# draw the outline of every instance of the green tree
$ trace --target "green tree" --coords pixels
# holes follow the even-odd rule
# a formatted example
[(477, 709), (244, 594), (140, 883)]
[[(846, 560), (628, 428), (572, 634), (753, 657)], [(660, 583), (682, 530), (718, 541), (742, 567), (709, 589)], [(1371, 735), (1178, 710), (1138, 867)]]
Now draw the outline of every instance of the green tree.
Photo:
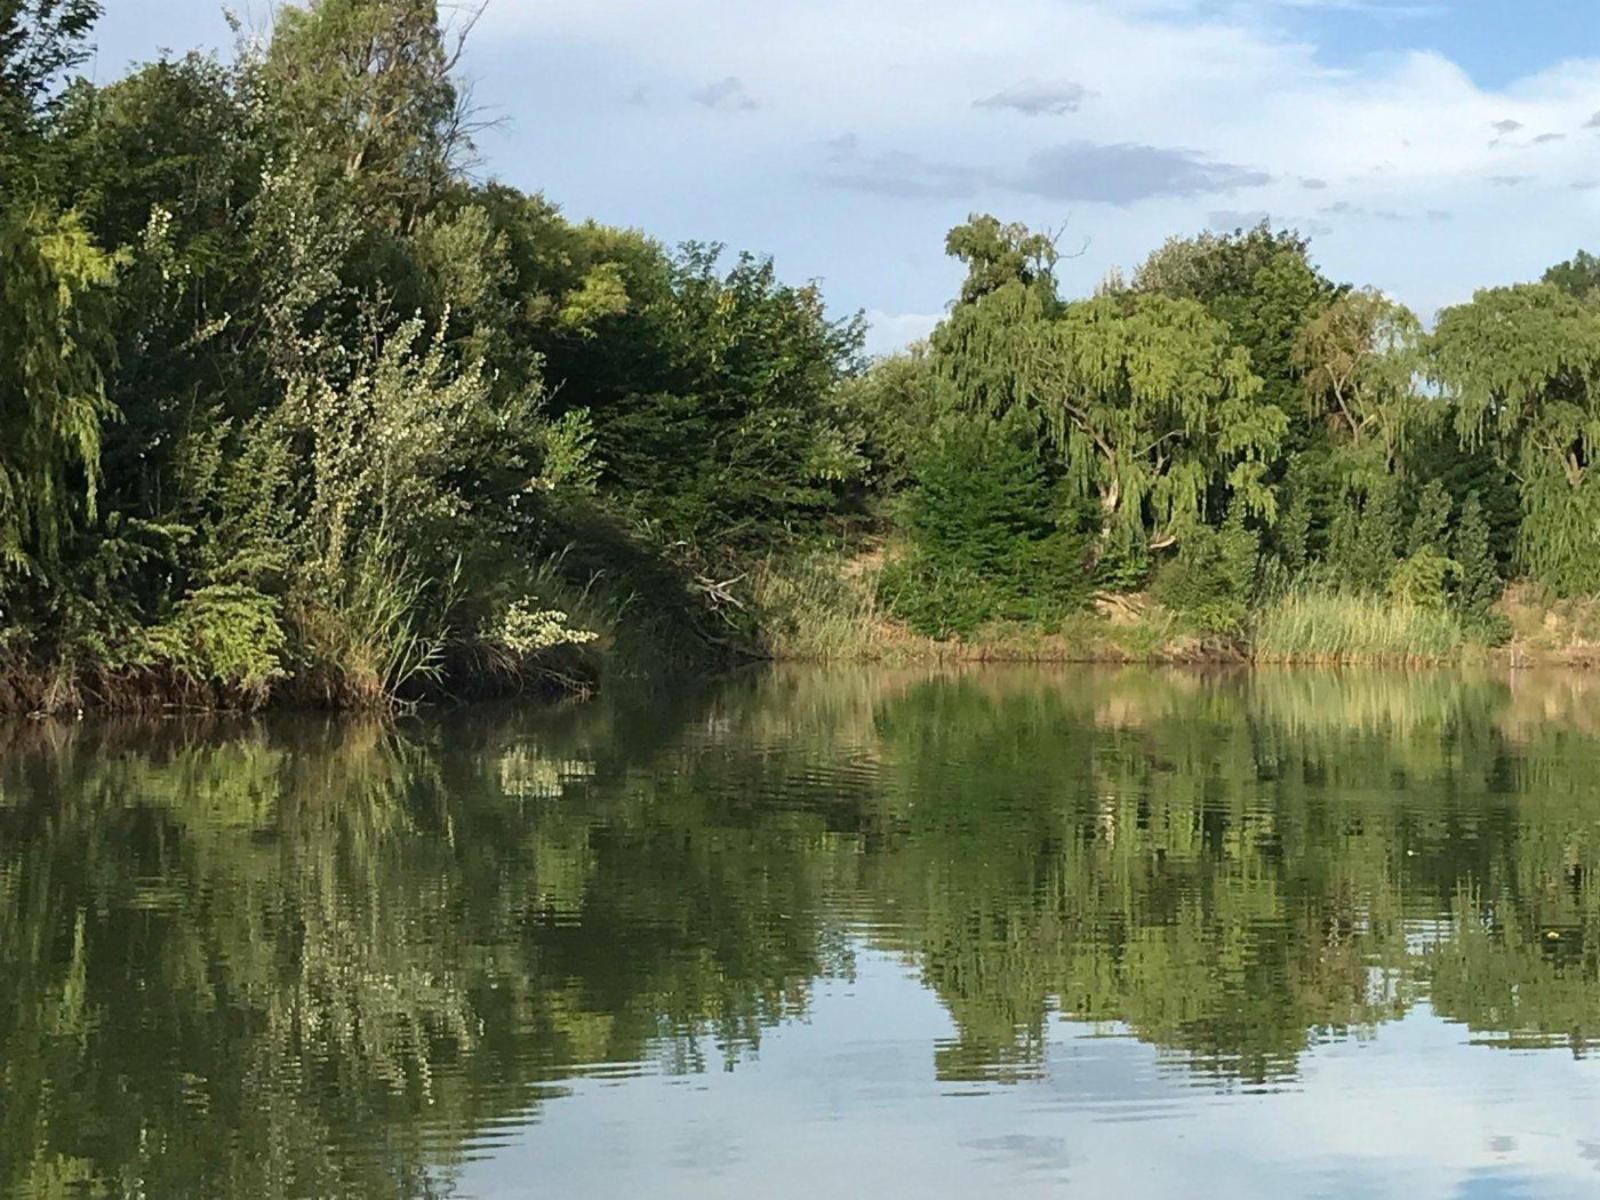
[(107, 343), (105, 294), (115, 280), (116, 261), (96, 247), (75, 215), (53, 217), (35, 212), (0, 214), (0, 570), (8, 574), (55, 569), (63, 537), (76, 522), (93, 518), (98, 481), (102, 422), (114, 412), (105, 402), (100, 358)]
[(1404, 546), (1403, 510), (1400, 481), (1393, 476), (1386, 475), (1378, 478), (1365, 488), (1347, 493), (1334, 518), (1327, 558), (1335, 582), (1339, 587), (1357, 592), (1382, 593)]
[(959, 416), (944, 419), (916, 465), (916, 482), (901, 506), (908, 553), (885, 572), (880, 589), (891, 611), (931, 637), (969, 636), (992, 620), (1030, 620), (1049, 623), (1085, 604), (1088, 594), (1086, 565), (1091, 541), (1074, 518), (1074, 508), (1044, 468), (1038, 434), (1024, 409), (996, 418)]
[(1503, 587), (1490, 541), (1490, 533), (1477, 492), (1472, 492), (1465, 500), (1454, 532), (1452, 552), (1460, 573), (1456, 596), (1457, 607), (1467, 622), (1480, 625), (1489, 619), (1493, 605), (1500, 597)]
[(1551, 285), (1580, 299), (1594, 299), (1600, 291), (1600, 259), (1584, 250), (1579, 250), (1573, 258), (1551, 267), (1544, 273), (1541, 282)]
[(1405, 549), (1406, 555), (1414, 555), (1430, 549), (1441, 550), (1447, 546), (1453, 503), (1443, 484), (1436, 480), (1430, 480), (1418, 495)]
[(1265, 222), (1249, 229), (1226, 233), (1207, 232), (1191, 238), (1172, 238), (1151, 254), (1133, 275), (1134, 289), (1197, 302), (1228, 327), (1236, 341), (1248, 351), (1250, 369), (1262, 379), (1261, 402), (1275, 406), (1291, 417), (1290, 442), (1298, 447), (1311, 431), (1297, 396), (1302, 372), (1294, 357), (1303, 328), (1341, 292), (1311, 261), (1309, 240), (1290, 230), (1275, 231)]
[(1108, 535), (1157, 550), (1177, 544), (1186, 530), (1205, 518), (1208, 488), (1214, 474), (1223, 476), (1230, 499), (1241, 511), (1269, 522), (1276, 516), (1276, 502), (1265, 476), (1286, 431), (1286, 416), (1276, 406), (1258, 403), (1261, 381), (1249, 371), (1246, 354), (1230, 342), (1226, 329), (1193, 302), (1154, 296), (1096, 298), (1071, 305), (1060, 320), (1051, 324), (1027, 363), (1047, 432), (1065, 462), (1068, 480), (1084, 495), (1098, 502)]
[(1600, 320), (1591, 308), (1550, 284), (1483, 290), (1470, 303), (1445, 310), (1431, 342), (1431, 371), (1455, 405), (1458, 433), (1469, 446), (1484, 440), (1496, 449), (1516, 478), (1524, 510), (1519, 549), (1521, 562), (1538, 579), (1560, 595), (1600, 589), (1600, 484), (1591, 468), (1600, 432)]
[(1356, 479), (1395, 471), (1420, 402), (1414, 382), (1420, 365), (1421, 324), (1409, 310), (1372, 289), (1357, 289), (1339, 295), (1302, 327), (1293, 347), (1292, 362), (1303, 378), (1304, 393), (1312, 416), (1332, 422), (1335, 443), (1343, 449), (1349, 472)]
[(434, 201), (470, 150), (468, 113), (453, 76), (468, 30), (451, 40), (440, 26), (437, 0), (313, 0), (307, 7), (285, 7), (277, 16), (270, 46), (261, 67), (263, 92), (270, 104), (272, 129), (296, 159), (326, 184), (339, 179), (354, 189), (368, 220), (389, 221), (408, 231)]
[(100, 0), (0, 0), (0, 191), (17, 181), (15, 173), (22, 164), (18, 152), (24, 141), (38, 134), (38, 122), (53, 99), (52, 89), (61, 83), (63, 76), (88, 55), (84, 40), (101, 14)]

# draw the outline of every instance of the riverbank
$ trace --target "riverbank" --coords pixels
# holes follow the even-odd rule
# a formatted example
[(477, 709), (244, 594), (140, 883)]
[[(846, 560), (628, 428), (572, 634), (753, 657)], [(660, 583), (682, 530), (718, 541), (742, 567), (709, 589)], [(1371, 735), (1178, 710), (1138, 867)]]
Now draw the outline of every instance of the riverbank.
[(366, 710), (530, 695), (554, 701), (594, 693), (616, 678), (641, 676), (708, 677), (741, 662), (925, 665), (1000, 663), (1158, 665), (1484, 666), (1507, 669), (1600, 667), (1600, 597), (1553, 599), (1527, 582), (1511, 586), (1494, 609), (1497, 646), (1471, 631), (1447, 608), (1329, 591), (1291, 590), (1223, 628), (1155, 601), (1146, 593), (1098, 594), (1089, 606), (1053, 622), (995, 621), (967, 636), (940, 638), (921, 633), (889, 611), (879, 593), (883, 554), (823, 555), (753, 568), (730, 603), (740, 623), (718, 619), (702, 604), (692, 612), (682, 586), (619, 571), (608, 584), (597, 570), (586, 586), (558, 588), (576, 627), (595, 636), (519, 664), (478, 647), (458, 647), (399, 694), (377, 687), (332, 691), (290, 671), (256, 688), (228, 687), (161, 664), (116, 668), (14, 662), (0, 667), (0, 716), (57, 715), (89, 711), (160, 713), (271, 709)]
[(1231, 626), (1218, 627), (1138, 593), (1096, 595), (1091, 607), (1052, 624), (994, 621), (969, 636), (942, 639), (922, 634), (887, 610), (878, 591), (884, 556), (878, 553), (845, 560), (819, 558), (757, 572), (754, 583), (765, 654), (778, 661), (898, 663), (1016, 662), (1137, 664), (1388, 665), (1441, 666), (1490, 664), (1507, 667), (1600, 668), (1600, 597), (1553, 599), (1531, 583), (1513, 584), (1494, 608), (1489, 627), (1469, 628), (1447, 607), (1318, 589), (1295, 589), (1262, 604)]

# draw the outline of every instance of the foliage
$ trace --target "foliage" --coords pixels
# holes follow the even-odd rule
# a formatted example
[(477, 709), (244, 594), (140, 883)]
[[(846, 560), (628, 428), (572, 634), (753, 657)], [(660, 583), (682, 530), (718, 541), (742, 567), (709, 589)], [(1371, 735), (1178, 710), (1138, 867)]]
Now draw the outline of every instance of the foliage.
[(104, 295), (114, 281), (117, 261), (96, 247), (76, 214), (50, 217), (36, 211), (0, 213), (0, 606), (4, 606), (6, 575), (55, 568), (62, 541), (74, 524), (93, 518), (100, 475), (101, 421), (107, 416), (101, 363), (106, 339)]
[(1454, 582), (1460, 575), (1460, 565), (1431, 546), (1413, 552), (1398, 562), (1390, 572), (1386, 590), (1388, 595), (1398, 603), (1430, 608), (1440, 608), (1446, 605)]
[(1313, 587), (1299, 587), (1268, 603), (1256, 617), (1252, 647), (1259, 662), (1343, 663), (1348, 662), (1441, 662), (1453, 657), (1465, 638), (1459, 619), (1449, 609), (1436, 605), (1421, 605), (1402, 598)]
[(1503, 591), (1503, 585), (1490, 544), (1490, 533), (1477, 492), (1472, 492), (1466, 499), (1453, 535), (1453, 556), (1459, 570), (1459, 581), (1455, 596), (1456, 606), (1468, 628), (1484, 636), (1492, 644), (1503, 639), (1504, 629), (1495, 619), (1493, 607)]
[(906, 498), (903, 517), (909, 552), (886, 569), (880, 587), (888, 610), (930, 637), (969, 636), (991, 620), (1050, 620), (1081, 606), (1087, 598), (1084, 566), (1089, 540), (1072, 521), (1073, 508), (1060, 498), (1060, 486), (1050, 482), (1040, 461), (1038, 436), (1019, 409), (1001, 420), (955, 420), (944, 426), (918, 468), (916, 484)]
[(1290, 438), (1297, 445), (1309, 440), (1305, 409), (1297, 401), (1302, 371), (1294, 357), (1305, 326), (1341, 292), (1311, 261), (1308, 240), (1291, 230), (1274, 230), (1264, 223), (1229, 233), (1207, 232), (1191, 238), (1170, 238), (1135, 271), (1132, 287), (1139, 291), (1195, 301), (1226, 326), (1235, 342), (1247, 351), (1250, 371), (1262, 380), (1261, 402), (1277, 407), (1291, 419)]
[[(1248, 370), (1248, 354), (1230, 342), (1228, 330), (1194, 301), (1155, 295), (1112, 293), (1068, 304), (1058, 301), (1049, 272), (1026, 270), (1027, 254), (997, 251), (997, 227), (980, 219), (952, 232), (950, 246), (969, 255), (970, 280), (957, 307), (931, 338), (937, 371), (954, 389), (949, 403), (968, 414), (1001, 419), (1018, 410), (1036, 414), (1052, 456), (1077, 495), (1097, 503), (1107, 542), (1124, 550), (1140, 544), (1158, 550), (1177, 544), (1187, 529), (1204, 518), (1215, 479), (1241, 507), (1270, 521), (1277, 509), (1265, 474), (1285, 430), (1285, 415), (1273, 405), (1256, 403), (1262, 382)], [(1001, 246), (1026, 246), (1022, 232), (1013, 229), (998, 240)], [(971, 246), (989, 247), (987, 255), (973, 255)]]
[(1540, 281), (1581, 299), (1594, 299), (1600, 291), (1600, 258), (1584, 250), (1579, 250), (1571, 259), (1555, 265), (1546, 270)]
[(1205, 515), (1207, 491), (1214, 473), (1223, 474), (1231, 500), (1244, 511), (1270, 522), (1276, 516), (1276, 499), (1266, 482), (1266, 469), (1285, 431), (1286, 416), (1276, 407), (1254, 403), (1261, 383), (1248, 369), (1246, 356), (1229, 344), (1226, 331), (1194, 303), (1154, 297), (1107, 297), (1074, 304), (1052, 331), (1037, 360), (1046, 428), (1066, 460), (1068, 477), (1083, 495), (1097, 499), (1109, 532), (1144, 537), (1153, 550), (1174, 544)]
[[(1434, 336), (1389, 298), (1329, 281), (1299, 234), (1266, 226), (1169, 240), (1132, 273), (1079, 300), (1065, 294), (1055, 235), (975, 213), (944, 240), (966, 279), (927, 343), (868, 365), (862, 318), (830, 311), (817, 284), (784, 282), (771, 259), (567, 218), (549, 199), (470, 175), (476, 118), (458, 64), (473, 19), (424, 0), (316, 0), (277, 11), (270, 34), (225, 59), (194, 53), (143, 64), (105, 85), (74, 77), (99, 7), (93, 0), (0, 0), (0, 696), (5, 704), (72, 706), (85, 699), (255, 704), (274, 697), (385, 705), (401, 694), (486, 692), (556, 675), (587, 688), (606, 669), (708, 665), (802, 641), (786, 611), (830, 646), (875, 644), (849, 627), (891, 615), (932, 636), (969, 638), (996, 622), (1035, 638), (1084, 610), (1090, 593), (1155, 588), (1169, 618), (1241, 638), (1262, 601), (1298, 583), (1450, 610), (1490, 641), (1497, 583), (1524, 571), (1559, 597), (1600, 591), (1600, 481), (1594, 480), (1600, 328), (1586, 253), (1550, 269), (1545, 283), (1489, 290), (1443, 314)], [(815, 564), (892, 548), (871, 581), (823, 587)]]
[(1589, 467), (1600, 441), (1600, 319), (1595, 310), (1550, 284), (1486, 290), (1441, 315), (1433, 342), (1432, 370), (1455, 404), (1457, 429), (1467, 442), (1488, 441), (1517, 475), (1524, 512), (1519, 551), (1521, 560), (1534, 577), (1560, 595), (1600, 590), (1600, 557), (1592, 551), (1600, 529), (1600, 484)]
[(1326, 561), (1341, 589), (1379, 594), (1384, 590), (1397, 558), (1404, 548), (1404, 526), (1399, 481), (1390, 475), (1380, 475), (1363, 491), (1350, 491), (1340, 506), (1333, 522)]
[(1404, 446), (1419, 400), (1414, 383), (1419, 364), (1421, 324), (1409, 310), (1372, 289), (1346, 291), (1306, 323), (1295, 343), (1292, 362), (1302, 375), (1310, 413), (1333, 422), (1336, 442), (1346, 450), (1352, 472), (1364, 478), (1393, 471)]
[(567, 614), (557, 610), (539, 610), (531, 599), (524, 598), (513, 603), (502, 616), (492, 635), (495, 640), (516, 655), (523, 656), (535, 655), (558, 646), (583, 644), (595, 640), (598, 635), (592, 631), (569, 628)]
[(1202, 526), (1184, 540), (1176, 555), (1155, 574), (1150, 590), (1153, 598), (1170, 609), (1183, 614), (1203, 630), (1234, 636), (1244, 634), (1256, 585), (1260, 544), (1259, 534), (1235, 512), (1218, 530)]

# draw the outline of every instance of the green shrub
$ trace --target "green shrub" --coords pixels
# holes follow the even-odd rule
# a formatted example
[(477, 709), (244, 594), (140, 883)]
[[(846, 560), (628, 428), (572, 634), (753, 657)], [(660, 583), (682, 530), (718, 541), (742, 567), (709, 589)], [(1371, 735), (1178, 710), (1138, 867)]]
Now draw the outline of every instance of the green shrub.
[(1463, 503), (1461, 515), (1454, 534), (1454, 554), (1459, 570), (1456, 604), (1465, 621), (1478, 624), (1488, 618), (1504, 587), (1491, 546), (1490, 530), (1477, 491), (1472, 491)]
[(134, 657), (139, 665), (164, 667), (199, 684), (211, 685), (251, 700), (264, 700), (269, 685), (283, 674), (280, 657), (286, 643), (277, 599), (239, 585), (215, 585), (198, 590), (181, 601), (170, 620), (143, 632)]
[(1381, 594), (1385, 587), (1401, 550), (1402, 515), (1398, 482), (1391, 476), (1383, 476), (1366, 487), (1364, 494), (1352, 493), (1346, 498), (1333, 521), (1328, 554), (1328, 564), (1344, 589)]
[(1397, 564), (1391, 572), (1386, 590), (1390, 599), (1396, 602), (1430, 608), (1444, 607), (1449, 599), (1450, 585), (1459, 575), (1458, 564), (1435, 549), (1428, 547), (1415, 551)]
[(1182, 614), (1204, 631), (1235, 635), (1243, 631), (1256, 581), (1260, 547), (1259, 535), (1234, 514), (1219, 530), (1201, 525), (1184, 537), (1176, 556), (1157, 571), (1150, 590), (1154, 599), (1169, 609)]
[(1016, 412), (1006, 419), (954, 418), (937, 430), (918, 467), (918, 480), (902, 508), (909, 549), (885, 569), (878, 590), (887, 610), (930, 637), (969, 636), (988, 621), (1003, 620), (1049, 624), (1086, 604), (1090, 588), (1086, 563), (1089, 540), (1065, 491), (1045, 473), (1037, 436), (1024, 413)]

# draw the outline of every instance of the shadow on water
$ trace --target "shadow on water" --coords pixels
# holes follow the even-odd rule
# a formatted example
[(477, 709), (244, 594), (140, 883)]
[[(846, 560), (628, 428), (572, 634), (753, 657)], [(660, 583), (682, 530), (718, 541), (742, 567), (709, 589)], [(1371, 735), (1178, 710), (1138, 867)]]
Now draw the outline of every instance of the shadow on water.
[(443, 1195), (466, 1163), (494, 1151), (584, 1081), (744, 1070), (771, 1029), (808, 1015), (819, 987), (850, 984), (865, 953), (904, 964), (954, 1023), (925, 1049), (942, 1084), (1001, 1084), (1045, 1077), (1052, 1022), (1066, 1019), (1149, 1044), (1205, 1089), (1293, 1083), (1311, 1046), (1367, 1036), (1425, 1004), (1480, 1046), (1585, 1053), (1600, 1034), (1600, 688), (1586, 676), (986, 668), (961, 671), (783, 669), (553, 711), (490, 707), (390, 723), (283, 719), (0, 726), (0, 1189), (21, 1195)]

